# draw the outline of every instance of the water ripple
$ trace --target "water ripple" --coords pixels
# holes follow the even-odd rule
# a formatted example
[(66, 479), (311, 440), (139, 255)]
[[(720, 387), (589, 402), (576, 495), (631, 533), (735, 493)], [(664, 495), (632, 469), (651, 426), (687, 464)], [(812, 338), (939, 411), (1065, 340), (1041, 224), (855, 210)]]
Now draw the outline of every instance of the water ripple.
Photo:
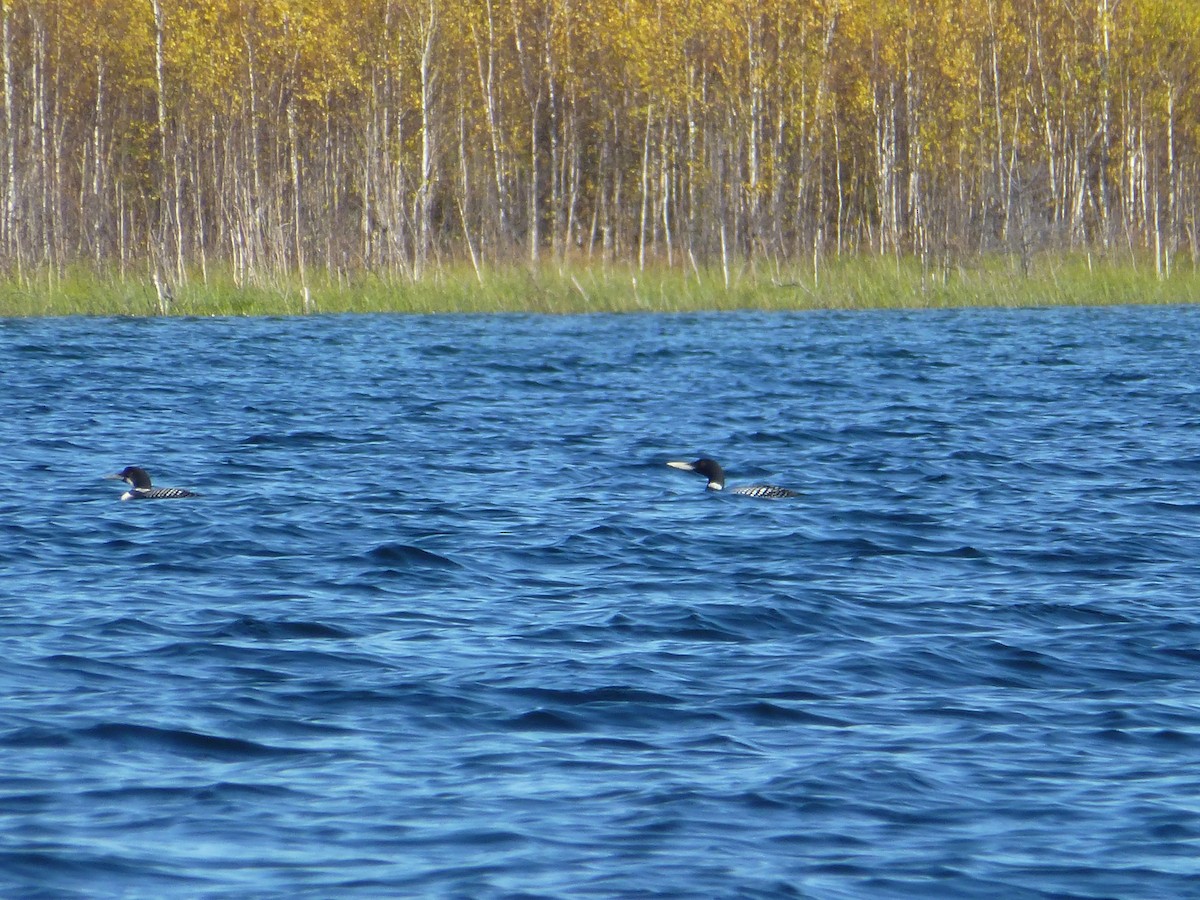
[[(1200, 574), (1200, 312), (1187, 308), (640, 316), (374, 316), (247, 320), (77, 319), (0, 322), (2, 470), (23, 490), (0, 504), (0, 746), (6, 765), (0, 780), (0, 894), (22, 898), (135, 896), (576, 896), (1148, 898), (1197, 896), (1200, 621), (1194, 587)], [(801, 495), (784, 504), (706, 493), (703, 482), (662, 463), (707, 454), (721, 458), (731, 482), (778, 481)], [(185, 503), (125, 503), (101, 476), (132, 463), (205, 496)]]

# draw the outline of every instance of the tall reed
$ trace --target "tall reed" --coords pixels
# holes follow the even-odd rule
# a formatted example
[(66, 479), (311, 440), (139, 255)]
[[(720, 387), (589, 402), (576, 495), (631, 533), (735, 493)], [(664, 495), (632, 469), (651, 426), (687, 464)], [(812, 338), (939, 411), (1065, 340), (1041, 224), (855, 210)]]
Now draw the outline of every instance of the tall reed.
[(748, 261), (726, 272), (719, 268), (680, 269), (654, 266), (641, 270), (625, 264), (570, 263), (532, 268), (516, 265), (477, 272), (468, 265), (446, 265), (417, 280), (366, 274), (339, 277), (329, 273), (307, 273), (310, 304), (306, 310), (304, 286), (297, 276), (251, 284), (237, 284), (227, 271), (209, 271), (207, 280), (194, 275), (161, 300), (150, 280), (77, 268), (61, 273), (43, 272), (0, 282), (0, 317), (87, 315), (281, 316), (315, 313), (537, 313), (554, 314), (713, 311), (744, 309), (775, 310), (916, 308), (1190, 303), (1200, 300), (1200, 273), (1191, 267), (1160, 279), (1151, 265), (1090, 261), (1084, 256), (1045, 256), (1036, 260), (1028, 275), (1002, 256), (937, 269), (912, 259), (861, 257), (834, 260), (813, 270)]

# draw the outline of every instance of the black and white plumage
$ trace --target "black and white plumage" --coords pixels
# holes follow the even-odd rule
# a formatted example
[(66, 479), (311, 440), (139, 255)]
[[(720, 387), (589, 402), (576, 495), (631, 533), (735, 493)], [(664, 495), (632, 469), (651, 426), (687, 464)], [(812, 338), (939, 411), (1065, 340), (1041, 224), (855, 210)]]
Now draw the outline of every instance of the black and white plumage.
[[(707, 478), (707, 489), (715, 491), (725, 491), (725, 474), (720, 465), (712, 458), (700, 458), (693, 462), (671, 461), (666, 465), (676, 468), (697, 473)], [(734, 487), (729, 489), (727, 493), (758, 498), (777, 499), (796, 497), (798, 493), (790, 489), (772, 485), (760, 484)]]
[(120, 500), (149, 499), (168, 499), (196, 497), (201, 495), (188, 490), (179, 488), (153, 488), (149, 474), (145, 470), (135, 466), (128, 466), (120, 472), (105, 476), (108, 480), (123, 480), (132, 487), (121, 496)]

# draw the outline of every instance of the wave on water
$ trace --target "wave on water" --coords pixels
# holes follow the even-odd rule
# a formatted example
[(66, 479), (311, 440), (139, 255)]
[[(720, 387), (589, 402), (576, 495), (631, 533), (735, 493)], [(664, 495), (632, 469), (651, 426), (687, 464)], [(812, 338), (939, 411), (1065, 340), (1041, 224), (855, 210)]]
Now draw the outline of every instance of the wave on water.
[(388, 542), (380, 545), (368, 551), (365, 555), (371, 562), (394, 568), (461, 568), (461, 565), (446, 557), (419, 547), (396, 542)]
[[(701, 897), (1195, 897), (1197, 792), (1200, 511), (1195, 425), (1200, 335), (1192, 308), (646, 316), (380, 316), (229, 320), (70, 319), (24, 323), (0, 342), (2, 470), (19, 489), (0, 508), (0, 817), (0, 895), (18, 897), (228, 896)], [(800, 492), (786, 504), (715, 494), (665, 461), (715, 455), (733, 484), (772, 481)], [(101, 475), (134, 463), (202, 498), (124, 503)], [(141, 354), (148, 328), (162, 352)]]

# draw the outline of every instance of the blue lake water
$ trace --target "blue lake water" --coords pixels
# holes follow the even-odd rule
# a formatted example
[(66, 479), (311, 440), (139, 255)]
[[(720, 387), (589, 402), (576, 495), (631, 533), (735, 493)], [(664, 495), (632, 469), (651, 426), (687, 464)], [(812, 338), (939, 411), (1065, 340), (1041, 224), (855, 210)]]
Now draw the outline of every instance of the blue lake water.
[[(0, 518), (0, 897), (144, 897), (1200, 897), (1200, 308), (592, 316), (584, 317), (353, 316), (247, 320), (92, 319), (0, 321), (0, 467), (6, 486)], [(801, 491), (797, 500), (766, 501), (705, 492), (703, 479), (663, 464), (704, 454), (721, 460), (732, 484), (769, 480)], [(133, 463), (201, 499), (121, 503), (122, 484), (101, 477)]]

